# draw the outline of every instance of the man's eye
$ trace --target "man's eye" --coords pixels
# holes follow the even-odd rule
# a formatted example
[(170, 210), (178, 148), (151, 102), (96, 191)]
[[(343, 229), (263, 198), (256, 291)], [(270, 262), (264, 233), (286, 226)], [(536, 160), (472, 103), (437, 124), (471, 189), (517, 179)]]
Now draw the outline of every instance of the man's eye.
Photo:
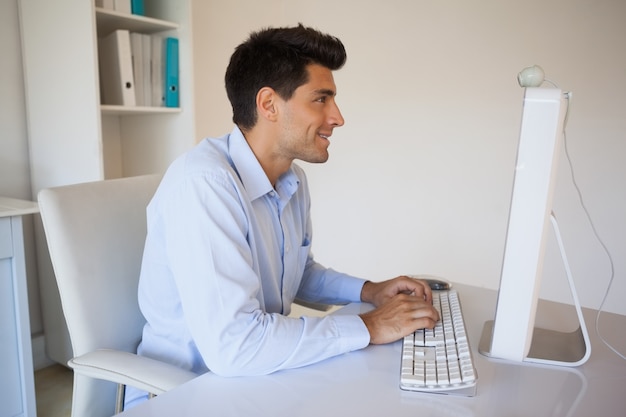
[(325, 103), (326, 101), (326, 97), (324, 96), (319, 98), (315, 101), (322, 103)]

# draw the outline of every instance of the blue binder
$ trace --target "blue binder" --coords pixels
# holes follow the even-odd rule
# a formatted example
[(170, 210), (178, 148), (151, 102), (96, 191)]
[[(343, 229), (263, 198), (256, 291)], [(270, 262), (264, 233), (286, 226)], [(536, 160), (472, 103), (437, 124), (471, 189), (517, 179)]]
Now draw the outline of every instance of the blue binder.
[(179, 44), (177, 38), (169, 37), (165, 39), (165, 107), (179, 107)]
[(144, 16), (145, 15), (144, 0), (131, 0), (131, 8), (132, 14)]

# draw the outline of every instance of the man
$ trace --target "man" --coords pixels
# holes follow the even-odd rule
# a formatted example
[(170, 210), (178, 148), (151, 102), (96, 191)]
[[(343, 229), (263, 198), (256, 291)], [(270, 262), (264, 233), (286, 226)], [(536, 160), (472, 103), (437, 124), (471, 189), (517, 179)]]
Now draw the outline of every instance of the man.
[[(226, 376), (256, 375), (303, 366), (375, 343), (390, 343), (419, 328), (432, 328), (439, 318), (431, 303), (431, 292), (426, 283), (405, 276), (377, 283), (342, 274), (315, 262), (311, 250), (310, 200), (306, 176), (293, 160), (320, 163), (327, 161), (332, 130), (345, 124), (335, 100), (336, 90), (332, 72), (342, 67), (347, 57), (343, 44), (337, 39), (301, 25), (291, 28), (266, 29), (255, 33), (235, 50), (226, 73), (226, 89), (233, 108), (234, 130), (227, 136), (205, 139), (170, 166), (147, 210), (148, 231), (139, 287), (139, 304), (147, 321), (138, 353), (200, 373), (209, 371)], [(363, 315), (287, 318), (295, 295), (307, 301), (336, 304), (363, 301), (373, 303), (377, 308)]]

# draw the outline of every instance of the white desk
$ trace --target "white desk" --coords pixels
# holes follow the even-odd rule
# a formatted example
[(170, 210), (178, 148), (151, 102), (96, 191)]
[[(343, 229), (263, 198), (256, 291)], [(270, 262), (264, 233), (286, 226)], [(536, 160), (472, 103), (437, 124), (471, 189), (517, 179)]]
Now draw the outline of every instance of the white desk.
[(29, 201), (0, 197), (0, 370), (0, 416), (27, 417), (36, 415), (33, 367), (25, 267), (22, 220), (23, 215), (38, 212), (37, 204)]
[[(474, 360), (478, 375), (478, 391), (475, 397), (461, 397), (401, 391), (398, 387), (400, 362), (400, 343), (380, 346), (370, 346), (363, 350), (343, 355), (303, 368), (275, 373), (269, 376), (237, 378), (222, 378), (210, 373), (201, 376), (176, 389), (144, 403), (123, 413), (123, 417), (193, 416), (216, 415), (221, 416), (270, 416), (275, 417), (318, 416), (475, 416), (479, 417), (538, 416), (588, 416), (606, 417), (626, 415), (626, 362), (610, 351), (598, 339), (594, 329), (595, 311), (584, 310), (592, 345), (592, 355), (588, 362), (577, 368), (553, 367), (513, 364), (486, 358), (476, 351), (484, 322), (493, 318), (496, 292), (457, 284), (474, 354)], [(621, 330), (621, 334), (611, 341), (622, 352), (626, 351), (626, 316), (602, 313), (601, 330), (610, 327)], [(552, 312), (551, 317), (562, 317), (563, 305), (541, 302)], [(333, 314), (357, 313), (361, 306), (355, 303)]]

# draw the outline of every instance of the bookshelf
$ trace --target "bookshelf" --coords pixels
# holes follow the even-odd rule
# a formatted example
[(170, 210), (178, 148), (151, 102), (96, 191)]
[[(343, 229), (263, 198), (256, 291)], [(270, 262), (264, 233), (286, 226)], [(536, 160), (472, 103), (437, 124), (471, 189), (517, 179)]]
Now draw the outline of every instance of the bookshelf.
[[(21, 31), (32, 190), (34, 197), (43, 188), (83, 182), (163, 172), (176, 157), (194, 145), (197, 139), (193, 103), (191, 8), (191, 0), (145, 0), (145, 17), (96, 7), (94, 0), (18, 0)], [(176, 37), (179, 41), (179, 78), (180, 104), (178, 108), (141, 106), (101, 105), (98, 38), (117, 29)], [(71, 349), (41, 225), (37, 220), (35, 226), (40, 287), (47, 356), (63, 364), (71, 357)]]
[(107, 105), (101, 104), (100, 108), (102, 115), (107, 116), (142, 115), (163, 113), (161, 114), (171, 114), (180, 112), (180, 108), (163, 107), (141, 106), (133, 106), (111, 105)]
[(102, 36), (111, 32), (117, 29), (126, 29), (130, 31), (146, 33), (153, 33), (168, 30), (173, 30), (178, 29), (179, 25), (177, 23), (145, 16), (131, 15), (101, 8), (95, 6), (96, 26), (98, 36)]

